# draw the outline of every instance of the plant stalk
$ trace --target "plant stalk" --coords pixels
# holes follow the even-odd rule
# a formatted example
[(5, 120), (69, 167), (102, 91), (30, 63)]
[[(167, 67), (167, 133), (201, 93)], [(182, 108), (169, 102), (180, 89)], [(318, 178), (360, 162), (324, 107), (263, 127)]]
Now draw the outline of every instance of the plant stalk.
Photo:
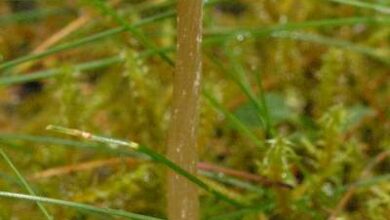
[[(178, 0), (177, 7), (177, 52), (176, 67), (174, 79), (173, 103), (172, 104), (171, 122), (168, 134), (168, 143), (167, 155), (169, 159), (192, 174), (196, 174), (197, 154), (196, 144), (197, 136), (198, 112), (198, 103), (200, 91), (201, 65), (202, 14), (202, 0)], [(195, 220), (199, 219), (199, 212), (198, 191), (195, 185), (183, 177), (171, 171), (168, 171), (168, 182), (167, 191), (168, 209), (167, 211), (169, 220)]]

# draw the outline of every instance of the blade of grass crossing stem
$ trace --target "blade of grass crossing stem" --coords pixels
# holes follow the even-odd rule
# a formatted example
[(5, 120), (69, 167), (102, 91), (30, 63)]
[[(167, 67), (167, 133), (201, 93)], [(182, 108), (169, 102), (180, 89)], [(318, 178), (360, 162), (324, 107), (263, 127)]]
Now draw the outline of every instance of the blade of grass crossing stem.
[[(390, 64), (389, 59), (384, 57), (380, 55), (372, 48), (363, 47), (352, 43), (351, 42), (338, 40), (321, 36), (295, 32), (293, 33), (287, 32), (281, 31), (283, 32), (277, 32), (272, 34), (273, 37), (280, 38), (285, 38), (305, 41), (323, 44), (329, 46), (334, 46), (347, 49), (353, 51), (369, 56), (382, 62), (386, 64)], [(33, 72), (21, 75), (2, 77), (0, 77), (0, 86), (7, 86), (15, 84), (53, 77), (62, 73), (64, 73), (59, 69), (50, 69), (41, 71)], [(120, 56), (113, 56), (105, 58), (75, 65), (75, 69), (79, 71), (83, 71), (95, 69), (104, 67), (112, 65), (121, 62), (122, 60)], [(148, 50), (140, 54), (139, 58), (144, 58), (149, 57), (161, 52), (166, 53), (171, 51), (175, 51), (173, 47), (168, 47), (155, 50)]]
[(263, 149), (264, 145), (262, 141), (258, 139), (258, 137), (243, 123), (233, 114), (231, 113), (223, 106), (217, 101), (215, 97), (213, 97), (209, 91), (203, 90), (203, 95), (211, 106), (218, 111), (224, 114), (226, 118), (230, 121), (235, 128), (244, 135), (248, 137), (255, 145)]
[(59, 145), (76, 148), (76, 149), (89, 150), (101, 151), (101, 152), (113, 154), (118, 155), (122, 155), (144, 159), (150, 159), (143, 154), (135, 152), (136, 151), (131, 151), (120, 149), (115, 148), (108, 145), (108, 147), (100, 144), (94, 143), (86, 143), (78, 141), (68, 140), (59, 138), (43, 136), (38, 136), (22, 134), (0, 134), (0, 143), (3, 143), (2, 139), (6, 139), (8, 140), (12, 139), (16, 140), (27, 141), (37, 143), (42, 143), (46, 144)]
[[(263, 28), (240, 29), (220, 32), (211, 35), (205, 40), (205, 44), (220, 42), (229, 38), (235, 38), (242, 35), (256, 37), (263, 37), (278, 31), (295, 30), (307, 28), (322, 27), (331, 27), (344, 25), (365, 24), (390, 24), (390, 18), (359, 17), (352, 17), (354, 18), (328, 19), (295, 23), (290, 23)], [(28, 55), (4, 62), (0, 64), (0, 70), (9, 68), (28, 61), (42, 58), (60, 52), (78, 47), (96, 41), (101, 40), (116, 34), (126, 31), (125, 27), (118, 27), (120, 28), (115, 28), (105, 31), (71, 42), (62, 44), (56, 47), (47, 50), (41, 53)], [(174, 17), (175, 13), (174, 11), (168, 11), (142, 20), (132, 26), (135, 28), (161, 20)], [(212, 3), (219, 2), (217, 1), (213, 1)]]
[[(52, 144), (57, 145), (69, 146), (80, 149), (92, 149), (96, 150), (101, 148), (108, 152), (112, 154), (133, 157), (146, 160), (150, 159), (150, 157), (145, 157), (144, 154), (140, 154), (135, 152), (121, 150), (116, 148), (107, 148), (106, 146), (102, 146), (98, 144), (88, 143), (81, 142), (72, 140), (67, 140), (59, 138), (41, 136), (37, 136), (18, 134), (0, 134), (0, 142), (8, 145), (12, 145), (10, 139), (16, 140), (27, 141), (38, 143)], [(236, 187), (256, 192), (260, 192), (261, 189), (256, 186), (251, 184), (234, 178), (222, 176), (208, 172), (199, 171), (200, 174), (210, 178), (215, 179), (221, 182), (229, 184)], [(14, 182), (19, 182), (16, 178), (9, 181)], [(3, 178), (5, 176), (0, 173), (0, 178)], [(8, 141), (3, 141), (2, 139), (6, 139)], [(12, 178), (10, 177), (6, 176), (8, 178)]]
[[(0, 153), (3, 158), (6, 162), (11, 168), (14, 172), (21, 183), (23, 185), (30, 195), (35, 196), (37, 195), (35, 193), (26, 180), (21, 174), (15, 166), (2, 148), (0, 148)], [(39, 208), (45, 217), (47, 219), (52, 220), (53, 218), (49, 213), (47, 210), (41, 203), (37, 201), (36, 203)]]
[[(135, 28), (130, 24), (121, 16), (105, 2), (101, 0), (92, 0), (93, 4), (97, 6), (102, 12), (107, 14), (114, 18), (118, 23), (131, 33), (132, 33), (134, 37), (148, 49), (153, 50), (157, 50), (157, 46), (153, 43), (153, 41), (147, 38), (139, 29)], [(165, 53), (159, 51), (158, 54), (162, 59), (166, 61), (169, 65), (174, 66), (174, 64), (173, 60), (168, 57)]]
[[(311, 42), (320, 43), (329, 46), (334, 46), (343, 48), (363, 54), (367, 55), (387, 64), (390, 64), (389, 59), (381, 56), (372, 48), (368, 48), (356, 45), (351, 43), (352, 42), (338, 40), (321, 36), (312, 35), (301, 33), (277, 32), (271, 35), (274, 37), (281, 38), (287, 38)], [(12, 76), (0, 77), (0, 86), (9, 86), (14, 84), (23, 83), (36, 80), (49, 78), (64, 73), (60, 69), (51, 69), (28, 73), (27, 74)], [(114, 56), (79, 64), (76, 64), (74, 68), (79, 71), (85, 71), (104, 67), (112, 65), (121, 62), (123, 59), (119, 56)], [(155, 50), (149, 50), (141, 53), (139, 58), (144, 58), (149, 57), (154, 55), (158, 52), (162, 52), (166, 53), (174, 50), (174, 47), (168, 47)], [(259, 94), (262, 96), (263, 93)]]
[(90, 140), (107, 144), (111, 145), (122, 146), (128, 147), (138, 152), (145, 154), (154, 160), (163, 164), (180, 175), (181, 175), (201, 188), (215, 196), (217, 198), (237, 207), (245, 207), (246, 205), (240, 203), (228, 197), (212, 188), (195, 176), (191, 174), (162, 155), (145, 146), (139, 144), (134, 142), (115, 139), (94, 135), (90, 133), (75, 129), (71, 129), (53, 125), (49, 125), (46, 129), (66, 134), (83, 138)]
[(357, 7), (368, 9), (370, 9), (386, 14), (390, 14), (390, 7), (382, 4), (368, 2), (366, 1), (348, 0), (327, 0), (329, 1), (338, 3), (342, 4), (351, 5)]
[(82, 211), (86, 211), (94, 213), (98, 213), (107, 215), (111, 216), (124, 217), (128, 219), (141, 220), (164, 220), (159, 218), (142, 215), (124, 211), (123, 210), (119, 210), (107, 208), (100, 208), (93, 206), (81, 203), (79, 203), (63, 200), (44, 197), (34, 196), (10, 192), (0, 191), (0, 197), (10, 198), (23, 200), (30, 201), (46, 203), (54, 205), (57, 205), (65, 207), (69, 207), (77, 209)]

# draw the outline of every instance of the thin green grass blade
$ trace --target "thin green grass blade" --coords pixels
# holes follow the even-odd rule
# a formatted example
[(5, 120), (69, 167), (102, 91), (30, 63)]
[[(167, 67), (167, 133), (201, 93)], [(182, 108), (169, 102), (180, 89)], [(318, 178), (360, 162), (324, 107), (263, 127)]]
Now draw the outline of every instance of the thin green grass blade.
[[(37, 195), (35, 193), (26, 180), (18, 170), (11, 160), (2, 148), (0, 148), (0, 154), (6, 162), (11, 168), (14, 172), (21, 183), (23, 185), (30, 195), (35, 196)], [(54, 219), (49, 213), (47, 209), (43, 206), (41, 202), (37, 201), (36, 202), (36, 203), (39, 208), (45, 217), (45, 218), (50, 220)]]
[[(0, 86), (6, 86), (23, 83), (36, 80), (49, 78), (62, 74), (62, 72), (60, 68), (55, 68), (57, 69), (52, 69), (34, 72), (32, 73), (20, 75), (16, 75), (0, 77)], [(118, 56), (113, 56), (115, 57), (111, 57), (98, 60), (80, 64), (74, 66), (74, 69), (80, 71), (80, 72), (88, 70), (100, 68), (112, 65), (121, 61), (121, 58)]]
[[(133, 157), (145, 160), (149, 160), (151, 157), (147, 157), (143, 154), (138, 153), (126, 150), (126, 151), (116, 148), (111, 148), (98, 144), (67, 140), (59, 138), (50, 137), (42, 136), (38, 136), (18, 134), (0, 134), (0, 143), (4, 142), (8, 145), (11, 144), (11, 140), (18, 141), (18, 140), (38, 143), (49, 144), (71, 147), (78, 149), (90, 149), (107, 152), (111, 154), (118, 155)], [(204, 172), (200, 170), (199, 173), (200, 174), (207, 177), (212, 178), (223, 183), (229, 184), (233, 186), (255, 192), (259, 192), (260, 188), (256, 186), (251, 184), (234, 178), (228, 177), (222, 177), (216, 173), (208, 172)], [(16, 178), (15, 181), (10, 182), (19, 182)], [(12, 146), (10, 149), (14, 149)], [(10, 177), (7, 176), (7, 178), (12, 178)], [(1, 174), (0, 178), (2, 178)]]
[(238, 202), (230, 198), (211, 187), (205, 183), (197, 177), (191, 174), (162, 155), (154, 151), (150, 148), (131, 141), (126, 141), (99, 136), (86, 132), (75, 129), (71, 129), (58, 126), (49, 125), (46, 129), (74, 136), (81, 137), (93, 141), (99, 142), (118, 147), (122, 146), (130, 148), (136, 151), (144, 154), (150, 157), (155, 161), (163, 164), (175, 172), (181, 175), (201, 188), (215, 196), (217, 198), (237, 207), (245, 207), (246, 205)]
[(349, 17), (347, 18), (342, 18), (326, 19), (316, 20), (301, 22), (294, 22), (282, 24), (272, 25), (268, 27), (259, 27), (239, 28), (231, 30), (223, 30), (209, 31), (208, 35), (209, 35), (205, 42), (206, 43), (217, 43), (229, 39), (235, 39), (238, 37), (249, 37), (256, 38), (269, 36), (271, 34), (280, 31), (291, 31), (312, 28), (327, 28), (348, 25), (364, 24), (369, 25), (390, 25), (390, 17)]
[(141, 30), (134, 27), (130, 24), (121, 16), (113, 9), (104, 2), (101, 0), (93, 0), (94, 5), (96, 5), (102, 12), (107, 14), (114, 18), (120, 25), (131, 33), (132, 33), (134, 37), (148, 49), (158, 51), (158, 55), (171, 66), (174, 66), (174, 61), (170, 58), (163, 52), (159, 52), (161, 51), (157, 50), (158, 47), (153, 43), (153, 41), (148, 38), (143, 34)]
[(390, 64), (390, 57), (385, 57), (379, 54), (375, 49), (354, 44), (354, 43), (347, 41), (316, 35), (307, 33), (297, 32), (287, 32), (284, 31), (280, 32), (276, 32), (272, 34), (272, 37), (279, 38), (296, 40), (321, 44), (329, 46), (341, 48), (360, 53), (375, 59), (386, 64)]
[(82, 45), (106, 38), (115, 34), (117, 34), (124, 31), (123, 28), (117, 28), (102, 32), (101, 32), (97, 34), (77, 40), (73, 42), (67, 43), (65, 43), (37, 54), (32, 54), (20, 57), (10, 61), (4, 62), (0, 65), (0, 70), (10, 68), (22, 63), (33, 60), (36, 60), (56, 53), (75, 48)]
[(224, 114), (225, 116), (239, 132), (248, 137), (255, 145), (264, 150), (265, 145), (264, 144), (251, 130), (234, 115), (231, 113), (223, 106), (212, 96), (210, 92), (203, 90), (203, 95), (211, 106), (218, 111)]
[(357, 7), (368, 9), (370, 9), (386, 14), (390, 14), (390, 7), (382, 4), (374, 3), (365, 1), (349, 0), (329, 0), (327, 1), (336, 2), (342, 4), (351, 5)]
[[(35, 60), (60, 52), (71, 49), (90, 43), (107, 38), (113, 35), (118, 34), (127, 30), (125, 27), (118, 27), (105, 31), (71, 42), (62, 44), (53, 48), (47, 50), (41, 53), (36, 54), (32, 54), (20, 57), (0, 64), (0, 70), (7, 69), (28, 61)], [(130, 26), (133, 28), (138, 28), (145, 25), (165, 19), (173, 17), (175, 13), (172, 11), (161, 13), (154, 16), (143, 19)]]
[[(277, 31), (295, 30), (300, 29), (318, 27), (331, 27), (345, 25), (350, 25), (362, 23), (369, 24), (390, 24), (390, 18), (358, 17), (354, 17), (356, 18), (329, 19), (314, 21), (310, 21), (298, 23), (290, 23), (272, 26), (267, 28), (257, 28), (239, 29), (227, 31), (218, 31), (218, 33), (212, 34), (206, 39), (205, 43), (221, 42), (227, 38), (235, 38), (238, 36), (242, 36), (263, 37)], [(116, 34), (126, 31), (127, 29), (123, 27), (119, 27), (102, 32), (68, 43), (62, 44), (38, 54), (33, 54), (17, 58), (13, 60), (7, 61), (0, 64), (0, 70), (10, 68), (19, 64), (32, 60), (40, 59), (53, 54), (67, 50), (96, 41), (101, 40)], [(135, 28), (161, 20), (174, 17), (175, 12), (169, 11), (142, 20), (134, 24), (131, 28)]]
[(0, 191), (0, 197), (18, 199), (22, 200), (38, 202), (61, 206), (74, 208), (83, 211), (87, 211), (89, 212), (103, 214), (111, 216), (123, 217), (128, 219), (141, 220), (164, 220), (159, 218), (142, 215), (124, 211), (123, 210), (119, 210), (107, 208), (100, 208), (85, 204), (73, 202), (69, 201), (43, 197), (34, 196), (10, 192)]
[[(0, 86), (7, 86), (38, 80), (42, 79), (46, 79), (57, 76), (64, 73), (60, 68), (52, 69), (34, 72), (28, 73), (21, 75), (16, 75), (0, 77)], [(92, 61), (79, 64), (76, 64), (73, 68), (77, 71), (81, 72), (105, 67), (119, 63), (123, 62), (123, 58), (119, 55), (118, 56), (114, 56)], [(165, 48), (145, 51), (139, 54), (138, 58), (146, 58), (154, 55), (160, 51), (167, 52), (175, 50), (173, 47), (169, 47)]]
[(121, 149), (117, 149), (110, 146), (110, 145), (106, 146), (101, 144), (93, 143), (88, 143), (77, 141), (45, 136), (39, 136), (23, 134), (10, 134), (0, 133), (0, 143), (7, 143), (11, 140), (19, 141), (27, 141), (36, 143), (40, 143), (56, 145), (71, 147), (76, 149), (87, 150), (92, 150), (117, 155), (122, 155), (144, 159), (150, 159), (147, 157), (143, 154), (131, 151)]

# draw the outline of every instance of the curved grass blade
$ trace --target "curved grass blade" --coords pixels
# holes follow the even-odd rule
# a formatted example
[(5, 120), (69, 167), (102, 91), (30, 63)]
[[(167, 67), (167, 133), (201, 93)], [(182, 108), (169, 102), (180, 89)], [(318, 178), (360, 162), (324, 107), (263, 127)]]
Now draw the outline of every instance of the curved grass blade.
[(162, 220), (164, 219), (142, 215), (124, 211), (123, 210), (119, 210), (107, 208), (100, 208), (90, 205), (63, 200), (43, 197), (34, 196), (10, 192), (0, 191), (0, 197), (10, 198), (23, 200), (30, 201), (46, 203), (50, 204), (74, 208), (82, 211), (86, 211), (90, 212), (103, 214), (111, 216), (124, 217), (128, 219), (141, 220)]
[(49, 125), (47, 128), (48, 130), (52, 130), (57, 132), (84, 138), (90, 140), (107, 144), (117, 146), (122, 146), (130, 148), (136, 151), (144, 154), (150, 157), (155, 161), (163, 164), (175, 172), (181, 175), (201, 188), (215, 196), (217, 198), (237, 207), (245, 207), (246, 205), (240, 203), (230, 198), (211, 187), (205, 183), (197, 177), (191, 174), (162, 155), (143, 145), (134, 142), (115, 139), (105, 137), (96, 135), (90, 133), (75, 129), (71, 129), (53, 125)]
[[(6, 162), (11, 168), (14, 172), (22, 185), (23, 185), (30, 195), (35, 196), (36, 196), (35, 192), (34, 191), (30, 186), (26, 180), (21, 174), (12, 162), (11, 160), (2, 148), (0, 148), (0, 154)], [(52, 220), (53, 218), (49, 213), (45, 207), (43, 206), (41, 202), (37, 201), (35, 202), (45, 217), (47, 219)]]
[(365, 1), (349, 0), (327, 0), (329, 1), (336, 2), (342, 4), (351, 5), (357, 7), (368, 9), (370, 9), (386, 14), (390, 14), (390, 7), (382, 4), (378, 4)]

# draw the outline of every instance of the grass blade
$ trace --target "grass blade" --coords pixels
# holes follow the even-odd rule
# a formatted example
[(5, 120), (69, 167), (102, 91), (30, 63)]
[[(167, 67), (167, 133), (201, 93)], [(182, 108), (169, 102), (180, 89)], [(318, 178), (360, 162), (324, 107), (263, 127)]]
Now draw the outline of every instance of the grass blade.
[[(0, 148), (0, 154), (6, 162), (11, 168), (14, 172), (21, 183), (23, 185), (30, 195), (35, 196), (37, 195), (35, 193), (26, 180), (21, 174), (4, 151), (4, 150)], [(35, 202), (45, 217), (47, 219), (52, 220), (53, 218), (49, 213), (45, 207), (38, 201)]]
[(145, 155), (135, 152), (121, 149), (109, 148), (103, 145), (94, 143), (86, 143), (78, 141), (68, 140), (59, 138), (43, 136), (38, 136), (22, 134), (0, 134), (0, 143), (5, 142), (7, 143), (9, 139), (19, 140), (32, 142), (49, 144), (66, 146), (84, 150), (89, 149), (117, 155), (122, 155), (139, 158), (148, 159)]
[[(59, 67), (54, 69), (50, 69), (41, 71), (33, 72), (21, 75), (10, 76), (0, 77), (0, 86), (7, 86), (43, 79), (54, 77), (63, 73)], [(79, 64), (76, 64), (73, 68), (77, 71), (81, 72), (96, 69), (105, 67), (119, 63), (123, 61), (122, 57), (120, 56), (114, 56), (92, 61)], [(151, 50), (145, 51), (140, 54), (138, 58), (144, 58), (152, 56), (160, 51), (166, 52), (173, 51), (173, 47), (161, 48), (163, 49)]]
[(133, 213), (120, 210), (113, 209), (107, 208), (100, 208), (85, 204), (73, 202), (69, 201), (43, 197), (34, 196), (10, 192), (0, 191), (0, 197), (10, 198), (23, 200), (30, 201), (46, 203), (56, 205), (69, 207), (84, 211), (88, 211), (90, 212), (103, 214), (111, 216), (124, 217), (129, 219), (140, 220), (164, 220), (160, 218), (151, 217)]
[(94, 135), (90, 133), (75, 129), (71, 129), (58, 126), (49, 125), (47, 128), (48, 130), (52, 130), (57, 132), (84, 138), (90, 140), (116, 146), (124, 146), (132, 149), (138, 152), (145, 154), (151, 158), (155, 161), (163, 164), (175, 172), (181, 175), (201, 188), (215, 196), (215, 197), (224, 201), (234, 206), (239, 207), (245, 207), (246, 205), (240, 203), (226, 196), (208, 185), (201, 180), (197, 177), (191, 174), (162, 155), (145, 146), (139, 144), (134, 142), (115, 139)]

